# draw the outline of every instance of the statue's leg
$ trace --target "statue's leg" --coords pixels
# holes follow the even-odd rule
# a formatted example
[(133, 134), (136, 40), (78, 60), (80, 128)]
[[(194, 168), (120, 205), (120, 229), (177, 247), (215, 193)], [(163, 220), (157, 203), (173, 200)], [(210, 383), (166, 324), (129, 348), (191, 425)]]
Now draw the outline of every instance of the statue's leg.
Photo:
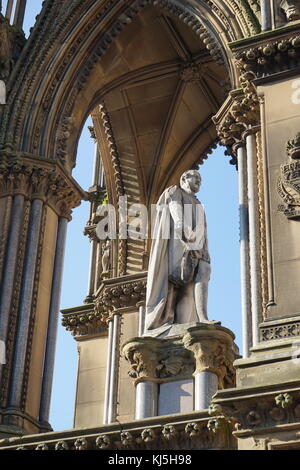
[(205, 261), (200, 260), (198, 266), (197, 272), (195, 278), (195, 282), (194, 293), (196, 310), (199, 322), (207, 322), (208, 320), (207, 310), (208, 296), (208, 285), (210, 277), (211, 271), (210, 264)]

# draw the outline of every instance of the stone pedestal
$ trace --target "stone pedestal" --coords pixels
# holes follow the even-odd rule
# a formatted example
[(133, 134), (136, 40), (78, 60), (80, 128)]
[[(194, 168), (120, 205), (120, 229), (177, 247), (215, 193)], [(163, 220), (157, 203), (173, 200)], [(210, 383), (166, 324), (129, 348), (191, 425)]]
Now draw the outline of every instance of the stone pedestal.
[[(136, 418), (140, 419), (167, 413), (186, 412), (208, 409), (212, 396), (220, 389), (233, 387), (235, 383), (235, 373), (233, 367), (233, 362), (237, 357), (237, 350), (234, 344), (234, 336), (231, 331), (217, 324), (196, 324), (195, 326), (181, 329), (181, 334), (163, 338), (143, 337), (131, 339), (123, 347), (123, 354), (132, 367), (128, 374), (134, 379), (136, 388)], [(160, 401), (166, 394), (164, 389), (167, 385), (172, 402), (168, 403), (167, 407)]]

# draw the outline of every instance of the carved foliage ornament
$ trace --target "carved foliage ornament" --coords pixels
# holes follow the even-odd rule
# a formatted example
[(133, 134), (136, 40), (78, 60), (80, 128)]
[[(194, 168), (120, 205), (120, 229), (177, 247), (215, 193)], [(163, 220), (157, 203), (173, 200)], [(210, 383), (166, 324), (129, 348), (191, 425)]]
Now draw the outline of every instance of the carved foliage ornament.
[(279, 210), (283, 212), (289, 220), (290, 219), (300, 220), (300, 133), (298, 133), (296, 138), (288, 141), (286, 150), (288, 158), (287, 162), (281, 165), (280, 170), (281, 173), (277, 183), (277, 189), (279, 194), (285, 203), (279, 206)]
[(103, 320), (109, 320), (111, 313), (119, 308), (135, 306), (139, 302), (145, 300), (146, 294), (146, 286), (147, 282), (146, 279), (137, 280), (113, 285), (106, 285), (95, 302), (95, 312), (98, 316), (100, 314)]
[(300, 35), (286, 35), (277, 40), (270, 41), (256, 47), (249, 47), (240, 51), (234, 52), (234, 56), (237, 66), (241, 71), (243, 73), (250, 72), (255, 76), (252, 78), (260, 78), (281, 71), (289, 69), (294, 69), (299, 66), (300, 58)]
[(12, 157), (2, 154), (0, 157), (0, 197), (9, 195), (22, 194), (27, 198), (38, 198), (43, 200), (51, 206), (59, 215), (70, 219), (72, 209), (80, 205), (81, 201), (85, 196), (84, 193), (79, 191), (64, 175), (59, 169), (52, 165), (47, 165), (37, 160), (18, 157)]

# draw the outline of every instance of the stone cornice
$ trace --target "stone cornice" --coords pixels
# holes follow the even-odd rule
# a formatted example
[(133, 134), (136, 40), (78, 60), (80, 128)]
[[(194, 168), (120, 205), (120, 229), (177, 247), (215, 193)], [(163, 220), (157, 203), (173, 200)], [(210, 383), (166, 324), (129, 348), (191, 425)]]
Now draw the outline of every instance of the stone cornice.
[(113, 313), (124, 307), (136, 307), (137, 304), (145, 299), (146, 294), (147, 274), (145, 271), (137, 274), (124, 276), (116, 278), (105, 280), (99, 289), (95, 299), (95, 311), (98, 316), (99, 314), (104, 321), (109, 321)]
[(244, 140), (246, 133), (252, 131), (252, 129), (259, 125), (260, 120), (259, 105), (259, 101), (253, 85), (250, 80), (250, 76), (243, 75), (242, 80), (243, 88), (232, 91), (218, 113), (213, 118), (220, 139), (220, 143), (228, 148), (230, 153), (235, 153), (237, 149), (237, 145), (240, 145)]
[(63, 316), (62, 320), (62, 324), (66, 329), (66, 330), (71, 332), (74, 337), (78, 340), (83, 337), (87, 340), (87, 337), (92, 337), (102, 335), (107, 333), (107, 323), (103, 321), (102, 316), (95, 311), (93, 303), (89, 304), (86, 304), (82, 306), (61, 310)]
[(300, 44), (299, 23), (297, 28), (283, 28), (274, 31), (272, 35), (261, 35), (251, 39), (232, 44), (231, 46), (236, 64), (242, 74), (251, 72), (253, 76), (252, 80), (276, 74), (283, 71), (297, 69), (300, 64)]
[(117, 423), (89, 429), (76, 429), (69, 431), (49, 433), (32, 436), (18, 437), (0, 440), (0, 450), (116, 450), (140, 450), (193, 449), (197, 450), (206, 449), (232, 449), (236, 447), (235, 440), (231, 437), (233, 428), (231, 422), (222, 415), (211, 416), (208, 412), (192, 412), (194, 413), (168, 415), (123, 423)]
[(68, 176), (56, 161), (33, 156), (19, 152), (12, 152), (8, 149), (0, 151), (0, 197), (4, 197), (11, 195), (22, 194), (25, 198), (32, 199), (41, 199), (55, 211), (58, 216), (66, 217), (70, 219), (72, 210), (80, 204), (81, 200), (85, 200), (88, 198), (85, 192), (72, 177)]
[(286, 430), (300, 429), (300, 383), (298, 381), (289, 383), (272, 385), (266, 385), (258, 387), (237, 389), (228, 391), (224, 390), (218, 391), (213, 400), (213, 404), (228, 418), (236, 422), (236, 432), (234, 433), (236, 437), (247, 437), (252, 435), (267, 434), (274, 431), (274, 425), (278, 429), (280, 426)]

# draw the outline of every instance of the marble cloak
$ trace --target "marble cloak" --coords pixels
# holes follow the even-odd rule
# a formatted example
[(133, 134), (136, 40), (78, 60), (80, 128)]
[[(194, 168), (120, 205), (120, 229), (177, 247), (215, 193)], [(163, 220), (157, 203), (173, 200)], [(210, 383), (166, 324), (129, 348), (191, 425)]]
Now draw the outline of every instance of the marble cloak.
[[(208, 251), (206, 222), (204, 210), (202, 205), (194, 195), (190, 195), (178, 186), (172, 186), (164, 191), (159, 200), (156, 206), (156, 214), (153, 233), (153, 237), (149, 261), (147, 287), (146, 300), (145, 331), (144, 335), (155, 333), (157, 335), (161, 334), (167, 330), (174, 323), (175, 313), (166, 309), (169, 287), (170, 277), (174, 280), (177, 285), (183, 285), (187, 283), (182, 272), (182, 262), (183, 258), (189, 265), (194, 262), (194, 258), (193, 254), (197, 252), (197, 264), (200, 258), (206, 262), (210, 262)], [(191, 204), (193, 208), (192, 218), (185, 218), (186, 225), (192, 225), (190, 228), (198, 230), (198, 242), (194, 250), (188, 252), (185, 243), (180, 239), (174, 238), (174, 232), (176, 220), (176, 207), (173, 203), (179, 204), (183, 208), (184, 204)], [(195, 206), (200, 204), (202, 209), (202, 218), (196, 228)], [(191, 305), (188, 308), (195, 310), (195, 306)], [(189, 298), (190, 303), (193, 304), (193, 299)], [(186, 323), (186, 321), (180, 321), (179, 323)]]

